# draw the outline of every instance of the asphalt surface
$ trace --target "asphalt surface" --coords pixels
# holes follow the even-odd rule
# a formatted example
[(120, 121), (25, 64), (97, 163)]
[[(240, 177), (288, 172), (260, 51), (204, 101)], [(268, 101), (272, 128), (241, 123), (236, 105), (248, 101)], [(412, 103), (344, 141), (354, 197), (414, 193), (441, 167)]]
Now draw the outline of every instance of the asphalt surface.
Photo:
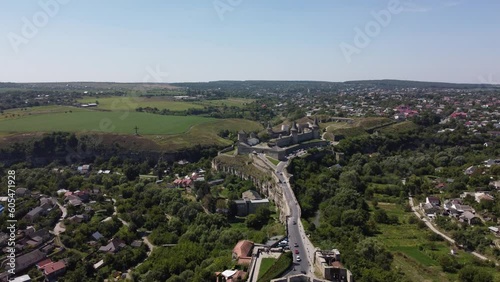
[[(304, 234), (300, 233), (299, 227), (300, 215), (300, 209), (298, 204), (295, 199), (287, 178), (283, 174), (283, 170), (286, 164), (285, 162), (280, 162), (277, 167), (276, 171), (277, 175), (281, 182), (280, 185), (282, 186), (286, 200), (288, 203), (290, 210), (287, 226), (288, 238), (290, 249), (293, 253), (294, 270), (288, 273), (288, 275), (292, 275), (302, 273), (309, 273), (310, 265), (303, 240)], [(299, 255), (301, 259), (300, 261), (297, 261), (297, 255)], [(293, 247), (296, 242), (299, 247)], [(298, 250), (299, 254), (295, 254), (296, 250)]]

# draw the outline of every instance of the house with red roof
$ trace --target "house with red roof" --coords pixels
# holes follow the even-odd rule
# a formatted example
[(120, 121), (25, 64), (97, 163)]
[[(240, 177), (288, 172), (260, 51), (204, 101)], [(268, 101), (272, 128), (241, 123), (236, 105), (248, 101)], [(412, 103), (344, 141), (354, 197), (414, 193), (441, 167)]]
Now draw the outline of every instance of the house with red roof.
[(253, 242), (246, 240), (240, 240), (233, 249), (232, 258), (234, 260), (236, 260), (238, 265), (248, 265), (250, 264), (252, 251), (254, 244)]
[(43, 272), (46, 277), (47, 280), (51, 281), (55, 279), (59, 276), (65, 273), (66, 269), (66, 265), (65, 265), (64, 261), (58, 261), (56, 262), (52, 262), (44, 265), (39, 269), (43, 271)]

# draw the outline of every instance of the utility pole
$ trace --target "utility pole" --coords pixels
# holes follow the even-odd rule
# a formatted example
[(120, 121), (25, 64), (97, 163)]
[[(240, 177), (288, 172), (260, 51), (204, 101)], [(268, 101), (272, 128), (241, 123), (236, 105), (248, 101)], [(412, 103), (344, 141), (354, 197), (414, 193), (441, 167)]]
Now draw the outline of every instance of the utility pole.
[(134, 127), (135, 131), (135, 135), (138, 135), (138, 129), (140, 129), (136, 126)]

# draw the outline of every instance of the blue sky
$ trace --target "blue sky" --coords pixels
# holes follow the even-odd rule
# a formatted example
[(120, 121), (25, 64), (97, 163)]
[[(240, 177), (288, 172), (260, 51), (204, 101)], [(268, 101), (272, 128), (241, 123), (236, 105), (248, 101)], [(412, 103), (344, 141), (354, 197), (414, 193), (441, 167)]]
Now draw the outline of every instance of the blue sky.
[[(34, 1), (0, 0), (0, 81), (27, 82), (56, 81), (101, 81), (142, 82), (150, 69), (158, 69), (169, 74), (160, 81), (167, 82), (224, 80), (309, 80), (340, 81), (364, 79), (400, 79), (457, 82), (500, 82), (500, 16), (500, 1), (473, 0), (400, 0), (393, 10), (389, 0), (315, 0), (153, 0), (147, 1), (115, 0), (44, 0)], [(57, 10), (49, 15), (43, 3), (57, 3)], [(390, 14), (390, 20), (383, 22), (375, 18), (373, 13)], [(355, 40), (355, 36), (369, 38), (362, 44)], [(26, 33), (28, 24), (36, 28), (36, 32)]]

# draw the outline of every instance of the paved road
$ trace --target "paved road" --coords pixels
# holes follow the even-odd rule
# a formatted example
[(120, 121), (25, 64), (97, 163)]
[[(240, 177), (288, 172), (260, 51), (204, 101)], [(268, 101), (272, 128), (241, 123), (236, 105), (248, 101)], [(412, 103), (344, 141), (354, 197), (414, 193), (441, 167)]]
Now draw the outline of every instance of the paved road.
[[(276, 171), (277, 175), (281, 182), (280, 184), (283, 189), (284, 195), (289, 207), (289, 216), (287, 224), (287, 228), (290, 248), (294, 253), (294, 268), (288, 275), (292, 275), (301, 273), (305, 273), (311, 276), (314, 276), (312, 267), (313, 261), (312, 257), (314, 253), (314, 248), (306, 236), (300, 219), (301, 215), (301, 210), (290, 185), (288, 176), (286, 172), (286, 168), (287, 162), (280, 162), (277, 166)], [(298, 250), (301, 261), (297, 261), (297, 254), (295, 254), (295, 250)], [(294, 247), (295, 243), (297, 243), (298, 247)]]

